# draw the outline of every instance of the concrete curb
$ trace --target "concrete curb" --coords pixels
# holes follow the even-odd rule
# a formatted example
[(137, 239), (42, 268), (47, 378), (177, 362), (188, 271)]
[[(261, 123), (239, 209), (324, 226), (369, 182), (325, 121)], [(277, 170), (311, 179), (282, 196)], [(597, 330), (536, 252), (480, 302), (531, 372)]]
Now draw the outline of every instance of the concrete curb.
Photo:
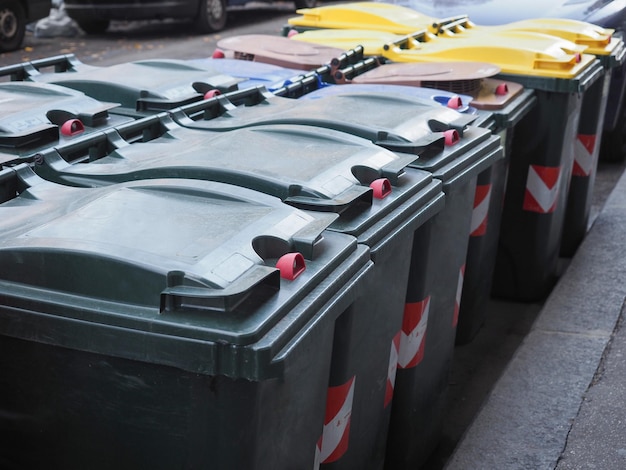
[(565, 448), (569, 432), (578, 414), (586, 392), (594, 377), (619, 317), (626, 294), (626, 219), (626, 173), (619, 180), (580, 248), (544, 305), (531, 330), (517, 351), (446, 465), (446, 470), (487, 469), (554, 469)]

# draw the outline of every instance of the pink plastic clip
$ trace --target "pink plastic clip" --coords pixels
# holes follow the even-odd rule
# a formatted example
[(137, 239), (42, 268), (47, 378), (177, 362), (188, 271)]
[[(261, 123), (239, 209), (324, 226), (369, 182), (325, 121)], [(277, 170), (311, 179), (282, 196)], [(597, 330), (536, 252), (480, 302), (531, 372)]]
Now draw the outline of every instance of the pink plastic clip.
[(460, 138), (459, 134), (456, 130), (452, 129), (444, 132), (445, 141), (445, 145), (450, 146), (455, 144), (459, 142)]
[(463, 106), (462, 99), (458, 96), (454, 96), (449, 99), (446, 106), (452, 109), (458, 109), (462, 107)]
[(297, 30), (293, 29), (292, 29), (288, 31), (287, 37), (290, 38), (300, 33)]
[(288, 253), (279, 258), (275, 266), (279, 269), (281, 278), (289, 280), (293, 280), (305, 271), (306, 267), (304, 258), (301, 253)]
[(219, 95), (221, 95), (221, 92), (217, 89), (213, 89), (208, 91), (204, 94), (204, 99), (207, 100)]
[(498, 96), (502, 96), (508, 94), (509, 90), (508, 89), (508, 85), (505, 83), (501, 83), (496, 87), (495, 94)]
[(370, 186), (373, 190), (373, 194), (374, 198), (378, 199), (382, 199), (391, 194), (392, 190), (392, 186), (387, 178), (381, 178), (373, 181)]
[(61, 134), (65, 136), (73, 136), (82, 133), (84, 130), (84, 125), (80, 120), (76, 119), (70, 119), (62, 124), (61, 129)]

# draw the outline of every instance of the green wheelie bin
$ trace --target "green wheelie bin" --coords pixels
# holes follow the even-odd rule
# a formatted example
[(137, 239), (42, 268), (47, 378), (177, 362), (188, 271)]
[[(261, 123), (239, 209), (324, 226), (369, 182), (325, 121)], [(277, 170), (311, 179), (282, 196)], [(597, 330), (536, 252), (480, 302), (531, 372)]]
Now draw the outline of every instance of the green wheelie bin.
[(373, 267), (368, 248), (349, 235), (326, 230), (337, 214), (303, 211), (265, 194), (223, 183), (178, 178), (141, 180), (95, 188), (68, 187), (39, 178), (25, 163), (0, 169), (0, 333), (2, 401), (0, 405), (1, 462), (7, 468), (217, 468), (315, 468), (319, 455), (318, 445), (324, 422), (336, 319), (362, 295)]
[[(338, 218), (330, 224), (328, 230), (350, 235), (369, 247), (373, 264), (371, 281), (366, 283), (366, 293), (336, 319), (328, 388), (327, 416), (320, 444), (320, 462), (326, 465), (345, 465), (345, 461), (363, 468), (382, 467), (398, 353), (414, 234), (430, 230), (429, 220), (444, 207), (443, 185), (428, 172), (407, 168), (417, 157), (413, 154), (396, 154), (361, 138), (335, 130), (289, 124), (246, 127), (225, 132), (189, 129), (177, 125), (165, 114), (122, 125), (101, 136), (96, 136), (42, 153), (34, 168), (41, 176), (64, 184), (88, 187), (141, 179), (181, 177), (217, 181), (241, 186), (281, 198), (285, 203), (307, 210), (338, 214)], [(442, 136), (429, 145), (435, 149), (443, 148)]]

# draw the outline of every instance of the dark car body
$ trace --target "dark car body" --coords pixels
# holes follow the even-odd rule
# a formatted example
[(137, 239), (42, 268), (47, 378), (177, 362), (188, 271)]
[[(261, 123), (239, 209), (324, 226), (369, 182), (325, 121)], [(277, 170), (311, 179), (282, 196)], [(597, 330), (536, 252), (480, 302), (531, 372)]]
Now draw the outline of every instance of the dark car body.
[(26, 25), (48, 16), (51, 8), (51, 0), (0, 0), (0, 52), (15, 50), (21, 46), (26, 29)]
[[(193, 19), (199, 32), (204, 33), (219, 31), (226, 25), (227, 10), (232, 7), (236, 7), (244, 5), (253, 0), (65, 0), (65, 8), (68, 15), (77, 22), (86, 33), (103, 33), (111, 20)], [(295, 0), (296, 8), (313, 7), (315, 0)]]
[(427, 15), (440, 18), (467, 14), (474, 23), (480, 25), (487, 25), (504, 24), (525, 19), (544, 18), (565, 18), (583, 21), (610, 28), (622, 29), (626, 21), (626, 0), (526, 0), (522, 1), (502, 0), (401, 0), (384, 2), (409, 7)]

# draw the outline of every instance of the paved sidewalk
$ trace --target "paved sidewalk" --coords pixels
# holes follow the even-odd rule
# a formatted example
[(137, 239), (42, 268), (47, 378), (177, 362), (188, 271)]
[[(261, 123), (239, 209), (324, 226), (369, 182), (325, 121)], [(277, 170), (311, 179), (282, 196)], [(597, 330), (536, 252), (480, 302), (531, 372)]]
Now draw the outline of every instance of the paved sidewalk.
[(626, 292), (626, 175), (622, 175), (582, 245), (541, 310), (530, 331), (495, 385), (485, 403), (447, 463), (446, 470), (489, 469), (573, 469), (594, 468), (606, 470), (626, 468), (626, 328), (618, 328)]

